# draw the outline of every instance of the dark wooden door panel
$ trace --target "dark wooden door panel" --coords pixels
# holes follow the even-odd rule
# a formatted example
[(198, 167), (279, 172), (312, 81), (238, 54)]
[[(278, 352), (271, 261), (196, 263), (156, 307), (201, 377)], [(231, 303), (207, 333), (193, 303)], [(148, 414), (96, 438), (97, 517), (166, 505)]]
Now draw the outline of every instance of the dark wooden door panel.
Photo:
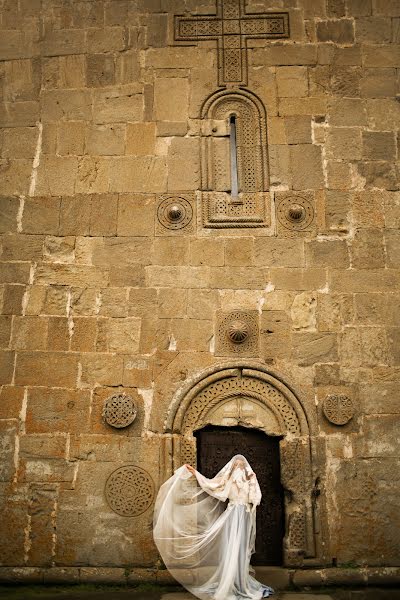
[(259, 482), (262, 494), (262, 500), (260, 505), (257, 509), (257, 522), (256, 551), (251, 560), (253, 565), (282, 565), (282, 547), (284, 532), (284, 513), (283, 490), (280, 480), (279, 438), (269, 436), (258, 430), (239, 427), (228, 427), (208, 426), (195, 434), (197, 439), (198, 470), (208, 478), (212, 477), (236, 454), (242, 454), (246, 457), (256, 474)]

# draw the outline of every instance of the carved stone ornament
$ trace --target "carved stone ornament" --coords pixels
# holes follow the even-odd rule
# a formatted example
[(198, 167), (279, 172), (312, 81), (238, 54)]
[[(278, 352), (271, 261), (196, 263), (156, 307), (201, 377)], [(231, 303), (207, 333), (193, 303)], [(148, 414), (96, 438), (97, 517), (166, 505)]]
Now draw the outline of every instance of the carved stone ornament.
[(259, 344), (259, 332), (258, 313), (254, 310), (249, 312), (237, 310), (228, 313), (220, 311), (217, 317), (216, 348), (216, 354), (223, 356), (241, 355), (250, 356), (254, 356), (258, 354)]
[(128, 426), (135, 420), (137, 413), (136, 403), (131, 396), (122, 393), (113, 395), (106, 399), (103, 409), (103, 420), (109, 425), (116, 428), (123, 428)]
[(183, 195), (179, 194), (177, 195), (162, 195), (160, 197), (157, 209), (156, 234), (162, 234), (181, 233), (181, 230), (185, 230), (185, 234), (194, 231), (194, 217), (193, 194), (187, 194)]
[(247, 13), (245, 0), (217, 0), (217, 15), (195, 16), (175, 16), (175, 40), (179, 42), (216, 40), (217, 44), (219, 85), (223, 86), (227, 84), (247, 85), (247, 41), (253, 38), (276, 39), (289, 37), (289, 16), (287, 12)]
[(149, 473), (140, 467), (133, 465), (127, 465), (117, 469), (111, 473), (107, 480), (105, 488), (105, 493), (107, 501), (111, 509), (120, 516), (129, 517), (136, 517), (142, 514), (151, 506), (154, 496), (154, 483)]
[(355, 411), (353, 402), (348, 396), (341, 394), (336, 395), (331, 395), (327, 396), (323, 403), (322, 409), (324, 414), (328, 421), (336, 425), (345, 425), (353, 418)]
[[(201, 142), (202, 150), (202, 165), (201, 174), (203, 217), (203, 227), (208, 228), (257, 228), (270, 226), (269, 197), (268, 151), (265, 108), (259, 99), (253, 94), (245, 90), (222, 90), (211, 96), (204, 104), (202, 110), (203, 125)], [(230, 122), (235, 120), (235, 136), (234, 143)], [(233, 185), (236, 178), (238, 185)]]
[(299, 196), (291, 196), (282, 199), (277, 206), (277, 216), (280, 223), (287, 229), (300, 231), (308, 228), (314, 220), (314, 209), (310, 201), (303, 197)]

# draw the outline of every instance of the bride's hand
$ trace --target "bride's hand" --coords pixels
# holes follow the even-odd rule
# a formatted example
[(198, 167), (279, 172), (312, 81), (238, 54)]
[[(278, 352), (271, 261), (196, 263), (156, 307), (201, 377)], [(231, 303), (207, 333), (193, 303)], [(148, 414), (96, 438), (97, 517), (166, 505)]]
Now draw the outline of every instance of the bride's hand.
[(195, 471), (194, 469), (191, 465), (187, 464), (184, 465), (193, 475)]

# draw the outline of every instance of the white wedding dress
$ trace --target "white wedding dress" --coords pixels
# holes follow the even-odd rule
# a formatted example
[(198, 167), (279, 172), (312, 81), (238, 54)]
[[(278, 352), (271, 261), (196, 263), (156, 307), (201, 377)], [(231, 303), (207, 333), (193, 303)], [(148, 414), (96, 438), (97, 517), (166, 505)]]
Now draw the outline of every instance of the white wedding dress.
[(153, 537), (162, 559), (173, 577), (195, 596), (203, 600), (258, 600), (273, 594), (273, 589), (258, 582), (251, 574), (256, 574), (250, 564), (250, 559), (255, 550), (256, 522), (256, 506), (261, 502), (261, 492), (256, 476), (245, 457), (239, 454), (234, 456), (211, 480), (195, 470), (195, 478), (185, 465), (177, 469), (172, 476), (161, 486), (156, 499), (153, 524)]

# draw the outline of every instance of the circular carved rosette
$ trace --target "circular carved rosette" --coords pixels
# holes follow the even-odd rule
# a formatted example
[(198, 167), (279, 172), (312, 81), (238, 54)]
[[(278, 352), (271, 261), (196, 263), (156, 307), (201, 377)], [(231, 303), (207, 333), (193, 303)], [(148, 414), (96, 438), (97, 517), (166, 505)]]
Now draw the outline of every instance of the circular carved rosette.
[(309, 227), (314, 219), (314, 209), (311, 203), (305, 198), (298, 196), (283, 198), (277, 206), (277, 214), (279, 222), (286, 228), (288, 229), (301, 231)]
[(217, 335), (217, 343), (218, 347), (217, 351), (221, 354), (231, 354), (250, 353), (250, 355), (257, 353), (258, 349), (259, 326), (256, 318), (251, 312), (239, 311), (235, 311), (221, 315)]
[(113, 395), (106, 399), (103, 409), (103, 420), (109, 425), (116, 428), (123, 428), (128, 426), (135, 420), (137, 413), (137, 408), (135, 402), (131, 396), (122, 393)]
[(189, 201), (182, 197), (167, 197), (161, 201), (158, 207), (157, 214), (159, 223), (166, 229), (175, 230), (183, 229), (191, 223), (193, 216), (193, 209)]
[(323, 403), (323, 412), (328, 421), (336, 425), (345, 425), (353, 418), (355, 410), (354, 409), (354, 405), (351, 399), (345, 395), (340, 394), (336, 395), (331, 395), (327, 396)]
[(106, 482), (105, 491), (107, 501), (111, 509), (120, 516), (129, 517), (135, 517), (140, 515), (146, 511), (153, 502), (154, 494), (154, 483), (149, 473), (143, 469), (135, 465), (128, 465), (120, 468), (111, 473)]

